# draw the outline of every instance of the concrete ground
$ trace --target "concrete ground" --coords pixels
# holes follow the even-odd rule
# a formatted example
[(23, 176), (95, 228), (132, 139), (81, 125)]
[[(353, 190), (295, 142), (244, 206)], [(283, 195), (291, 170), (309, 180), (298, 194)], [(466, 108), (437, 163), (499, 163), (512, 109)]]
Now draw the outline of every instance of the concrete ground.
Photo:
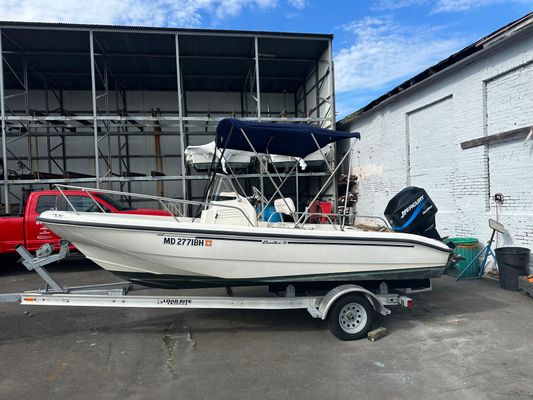
[[(374, 343), (367, 340), (344, 342), (337, 340), (328, 330), (324, 322), (311, 318), (306, 311), (251, 311), (120, 309), (26, 307), (15, 304), (0, 304), (0, 399), (210, 399), (462, 399), (533, 399), (533, 346), (533, 300), (523, 294), (501, 290), (496, 281), (455, 281), (450, 277), (435, 279), (433, 292), (414, 295), (415, 307), (412, 311), (395, 308), (391, 316), (378, 319), (376, 326), (384, 326), (390, 331), (388, 336)], [(104, 271), (78, 259), (49, 268), (66, 285), (102, 283), (118, 280)], [(16, 292), (41, 287), (38, 275), (11, 267), (1, 260), (0, 293)], [(236, 294), (262, 291), (257, 289), (236, 289)], [(222, 294), (223, 290), (198, 290), (198, 293)], [(24, 316), (25, 309), (34, 312), (32, 317)]]

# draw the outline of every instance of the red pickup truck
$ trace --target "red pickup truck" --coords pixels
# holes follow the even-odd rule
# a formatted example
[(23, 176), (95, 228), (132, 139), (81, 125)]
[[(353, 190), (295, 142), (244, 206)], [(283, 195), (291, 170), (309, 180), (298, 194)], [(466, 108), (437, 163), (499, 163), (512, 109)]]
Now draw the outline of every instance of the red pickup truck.
[[(59, 238), (44, 225), (35, 219), (43, 212), (51, 209), (64, 210), (72, 210), (65, 198), (58, 190), (44, 190), (29, 193), (24, 210), (23, 215), (0, 214), (0, 254), (15, 253), (16, 246), (23, 245), (30, 251), (35, 251), (43, 244), (52, 242), (57, 243)], [(134, 209), (111, 197), (102, 193), (91, 192), (91, 195), (106, 212), (117, 213), (153, 215), (170, 215), (170, 212), (154, 209), (142, 208)], [(102, 212), (87, 192), (79, 190), (62, 190), (64, 194), (77, 211), (90, 212)]]

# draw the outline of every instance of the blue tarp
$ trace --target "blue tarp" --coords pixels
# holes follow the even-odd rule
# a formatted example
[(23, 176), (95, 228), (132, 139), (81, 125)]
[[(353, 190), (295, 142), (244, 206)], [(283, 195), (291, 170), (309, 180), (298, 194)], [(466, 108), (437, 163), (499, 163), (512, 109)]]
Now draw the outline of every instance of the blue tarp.
[(220, 120), (216, 132), (216, 144), (219, 149), (225, 148), (246, 151), (253, 151), (240, 129), (242, 129), (257, 152), (284, 155), (302, 158), (318, 150), (311, 134), (313, 134), (320, 147), (323, 147), (330, 143), (349, 138), (360, 138), (360, 134), (356, 132), (344, 132), (325, 129), (310, 125), (302, 124), (263, 123), (244, 121), (232, 118)]

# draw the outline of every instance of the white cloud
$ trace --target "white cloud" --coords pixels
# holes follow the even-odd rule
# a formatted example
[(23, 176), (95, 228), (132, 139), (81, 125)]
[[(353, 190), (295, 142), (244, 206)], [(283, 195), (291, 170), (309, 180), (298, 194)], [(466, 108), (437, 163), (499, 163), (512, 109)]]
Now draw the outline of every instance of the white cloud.
[(307, 1), (305, 0), (288, 0), (289, 5), (290, 5), (295, 8), (300, 10), (306, 7), (307, 3)]
[(423, 0), (375, 0), (372, 9), (377, 10), (395, 10), (417, 5), (432, 5), (431, 12), (432, 14), (439, 13), (465, 11), (471, 9), (494, 4), (509, 3), (516, 3), (533, 4), (533, 0), (439, 0), (435, 1)]
[(245, 8), (272, 9), (278, 6), (277, 0), (154, 0), (150, 1), (134, 0), (111, 1), (107, 0), (0, 0), (0, 20), (52, 22), (115, 24), (155, 26), (174, 26), (178, 27), (199, 26), (205, 23), (205, 18), (209, 16), (216, 19), (238, 16)]
[(509, 2), (513, 2), (513, 0), (438, 0), (432, 10), (432, 13), (450, 12), (465, 11), (472, 8), (475, 8), (493, 4), (502, 3), (505, 1)]
[(415, 5), (420, 5), (428, 2), (425, 0), (376, 0), (372, 6), (372, 9), (377, 10), (394, 10), (403, 8)]
[(436, 63), (464, 46), (466, 39), (453, 36), (446, 36), (440, 35), (442, 28), (422, 26), (406, 27), (396, 22), (390, 17), (366, 17), (343, 26), (342, 28), (353, 36), (351, 45), (342, 49), (336, 53), (335, 62), (336, 89), (340, 92), (382, 89), (401, 79), (405, 79)]

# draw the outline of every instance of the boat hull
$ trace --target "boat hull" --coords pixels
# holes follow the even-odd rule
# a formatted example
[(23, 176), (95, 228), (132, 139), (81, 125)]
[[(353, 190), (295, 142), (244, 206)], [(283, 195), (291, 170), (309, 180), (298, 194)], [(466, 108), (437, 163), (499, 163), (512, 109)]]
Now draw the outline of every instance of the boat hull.
[(365, 287), (371, 286), (378, 289), (380, 282), (386, 282), (391, 287), (429, 287), (429, 279), (442, 276), (443, 267), (434, 268), (391, 271), (385, 272), (379, 271), (372, 273), (365, 273), (357, 272), (345, 274), (327, 274), (256, 278), (240, 279), (223, 279), (212, 277), (206, 277), (160, 274), (117, 271), (109, 271), (116, 275), (133, 283), (156, 288), (182, 289), (251, 286), (269, 286), (283, 290), (289, 283), (300, 289), (328, 289), (345, 284), (358, 284)]
[(126, 216), (77, 214), (66, 212), (46, 212), (39, 218), (55, 233), (74, 244), (84, 255), (103, 268), (133, 282), (160, 287), (200, 287), (260, 285), (284, 282), (350, 282), (362, 280), (421, 279), (440, 276), (449, 260), (450, 252), (445, 246), (433, 240), (407, 234), (364, 232), (319, 231), (300, 229), (283, 229), (213, 225), (194, 223), (179, 223), (169, 217)]

